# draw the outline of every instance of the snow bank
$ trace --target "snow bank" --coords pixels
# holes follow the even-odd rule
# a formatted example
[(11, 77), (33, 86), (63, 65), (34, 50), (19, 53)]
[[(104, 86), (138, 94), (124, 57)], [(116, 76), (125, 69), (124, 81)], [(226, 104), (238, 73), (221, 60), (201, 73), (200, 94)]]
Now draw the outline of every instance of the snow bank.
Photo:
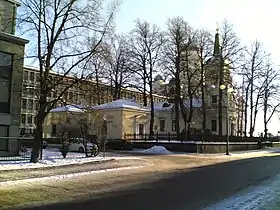
[(6, 161), (1, 161), (1, 158), (0, 161), (0, 171), (3, 170), (23, 169), (32, 168), (37, 168), (50, 167), (67, 165), (80, 164), (99, 161), (97, 162), (115, 159), (120, 155), (118, 155), (106, 153), (106, 157), (104, 159), (103, 154), (104, 153), (100, 153), (99, 156), (95, 157), (90, 157), (86, 158), (84, 153), (79, 153), (69, 152), (66, 158), (63, 158), (61, 154), (58, 149), (47, 149), (43, 151), (43, 159), (38, 163), (31, 163), (30, 164), (29, 159), (24, 160)]
[(171, 154), (173, 153), (168, 150), (163, 146), (154, 146), (148, 149), (143, 151), (143, 153), (156, 154)]

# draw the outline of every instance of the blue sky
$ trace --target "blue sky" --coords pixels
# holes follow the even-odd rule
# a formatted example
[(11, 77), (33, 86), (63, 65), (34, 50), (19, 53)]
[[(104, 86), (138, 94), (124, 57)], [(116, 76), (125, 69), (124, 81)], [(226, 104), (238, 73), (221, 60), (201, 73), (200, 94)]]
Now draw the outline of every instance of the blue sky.
[[(207, 29), (214, 34), (217, 26), (217, 22), (221, 22), (225, 19), (228, 19), (230, 23), (234, 25), (234, 28), (237, 34), (240, 38), (243, 44), (248, 44), (256, 39), (260, 40), (264, 45), (266, 49), (271, 55), (273, 62), (278, 66), (280, 63), (280, 52), (279, 54), (280, 44), (279, 38), (280, 36), (279, 25), (278, 21), (280, 20), (280, 0), (267, 0), (265, 1), (259, 0), (179, 0), (124, 0), (116, 19), (117, 31), (120, 32), (128, 32), (135, 26), (133, 21), (137, 19), (146, 20), (159, 26), (164, 30), (166, 21), (169, 17), (182, 16), (189, 24), (195, 28), (203, 28)], [(276, 134), (279, 129), (280, 131), (278, 117), (276, 114), (269, 126), (269, 132)], [(256, 129), (256, 133), (263, 132), (263, 123), (262, 112), (260, 112), (258, 118)]]
[(280, 17), (279, 7), (280, 3), (276, 0), (222, 0), (123, 0), (121, 7), (116, 19), (117, 29), (118, 32), (127, 32), (131, 30), (135, 24), (132, 22), (138, 18), (157, 24), (163, 29), (164, 29), (166, 21), (168, 17), (181, 16), (192, 26), (195, 28), (204, 28), (214, 33), (217, 26), (217, 22), (221, 22), (226, 18), (233, 24), (237, 35), (241, 38), (243, 43), (247, 44), (256, 39), (258, 39), (263, 42), (268, 52), (272, 53), (273, 60), (280, 62), (280, 55), (278, 52), (280, 45), (278, 39), (280, 32), (278, 28)]

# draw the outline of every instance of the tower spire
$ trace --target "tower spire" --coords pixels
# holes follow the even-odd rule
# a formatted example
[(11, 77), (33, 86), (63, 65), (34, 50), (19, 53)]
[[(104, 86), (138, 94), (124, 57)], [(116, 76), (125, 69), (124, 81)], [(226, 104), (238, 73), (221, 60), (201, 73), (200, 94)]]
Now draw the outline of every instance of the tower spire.
[(216, 33), (215, 36), (214, 49), (214, 53), (212, 54), (216, 55), (220, 55), (220, 47), (219, 32), (219, 28), (217, 23)]

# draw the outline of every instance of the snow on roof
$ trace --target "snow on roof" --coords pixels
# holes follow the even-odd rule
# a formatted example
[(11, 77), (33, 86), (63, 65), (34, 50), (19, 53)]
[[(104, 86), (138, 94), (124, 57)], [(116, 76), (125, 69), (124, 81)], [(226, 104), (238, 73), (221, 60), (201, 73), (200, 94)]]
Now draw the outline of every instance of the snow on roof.
[(50, 111), (51, 112), (84, 112), (84, 107), (82, 105), (78, 105), (72, 104), (74, 105), (68, 105), (60, 107), (55, 108)]
[[(154, 109), (157, 110), (169, 110), (173, 108), (174, 104), (174, 103), (163, 102), (159, 102), (154, 105)], [(200, 108), (202, 105), (202, 100), (200, 99), (193, 99), (192, 104), (194, 108)], [(188, 100), (184, 100), (184, 104), (186, 108), (190, 108), (190, 101)], [(164, 105), (165, 103), (165, 107)]]
[(147, 111), (150, 110), (146, 107), (139, 104), (138, 104), (132, 100), (118, 99), (120, 100), (117, 100), (107, 103), (92, 107), (92, 109), (98, 110), (107, 109), (122, 109), (124, 108), (128, 109), (143, 110)]

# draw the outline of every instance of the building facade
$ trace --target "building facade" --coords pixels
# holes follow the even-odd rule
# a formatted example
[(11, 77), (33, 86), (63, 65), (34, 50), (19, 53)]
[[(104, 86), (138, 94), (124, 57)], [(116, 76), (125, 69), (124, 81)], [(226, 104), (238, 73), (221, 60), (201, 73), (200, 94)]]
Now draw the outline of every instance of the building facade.
[(20, 96), (22, 84), (23, 61), (25, 46), (28, 42), (28, 41), (19, 37), (15, 36), (15, 29), (16, 13), (17, 7), (21, 5), (16, 0), (0, 0), (0, 91), (1, 89), (0, 99), (0, 155), (10, 154), (17, 151), (16, 145), (15, 139), (4, 137), (18, 137), (20, 134), (20, 122), (21, 102), (21, 98)]
[[(38, 82), (39, 74), (39, 70), (33, 67), (29, 67), (25, 66), (23, 74), (22, 95), (21, 118), (21, 134), (26, 135), (30, 134), (33, 135), (35, 127), (36, 115), (39, 107), (38, 96), (39, 80)], [(66, 104), (77, 104), (86, 106), (90, 106), (107, 103), (113, 101), (113, 91), (111, 86), (103, 83), (99, 83), (99, 87), (97, 89), (97, 83), (93, 81), (85, 80), (80, 82), (68, 90), (63, 96), (63, 102), (61, 101), (56, 104), (56, 106), (62, 106)], [(139, 91), (127, 88), (121, 90), (121, 99), (133, 99), (142, 105), (143, 102), (143, 94)], [(49, 101), (56, 97), (60, 94), (61, 88), (57, 87), (48, 97)], [(154, 99), (155, 103), (164, 101), (168, 98), (166, 97), (154, 94)], [(62, 76), (52, 72), (51, 79), (55, 80), (61, 78)], [(70, 77), (64, 78), (65, 82), (73, 80), (74, 79)], [(99, 100), (97, 97), (96, 91), (99, 91)]]

